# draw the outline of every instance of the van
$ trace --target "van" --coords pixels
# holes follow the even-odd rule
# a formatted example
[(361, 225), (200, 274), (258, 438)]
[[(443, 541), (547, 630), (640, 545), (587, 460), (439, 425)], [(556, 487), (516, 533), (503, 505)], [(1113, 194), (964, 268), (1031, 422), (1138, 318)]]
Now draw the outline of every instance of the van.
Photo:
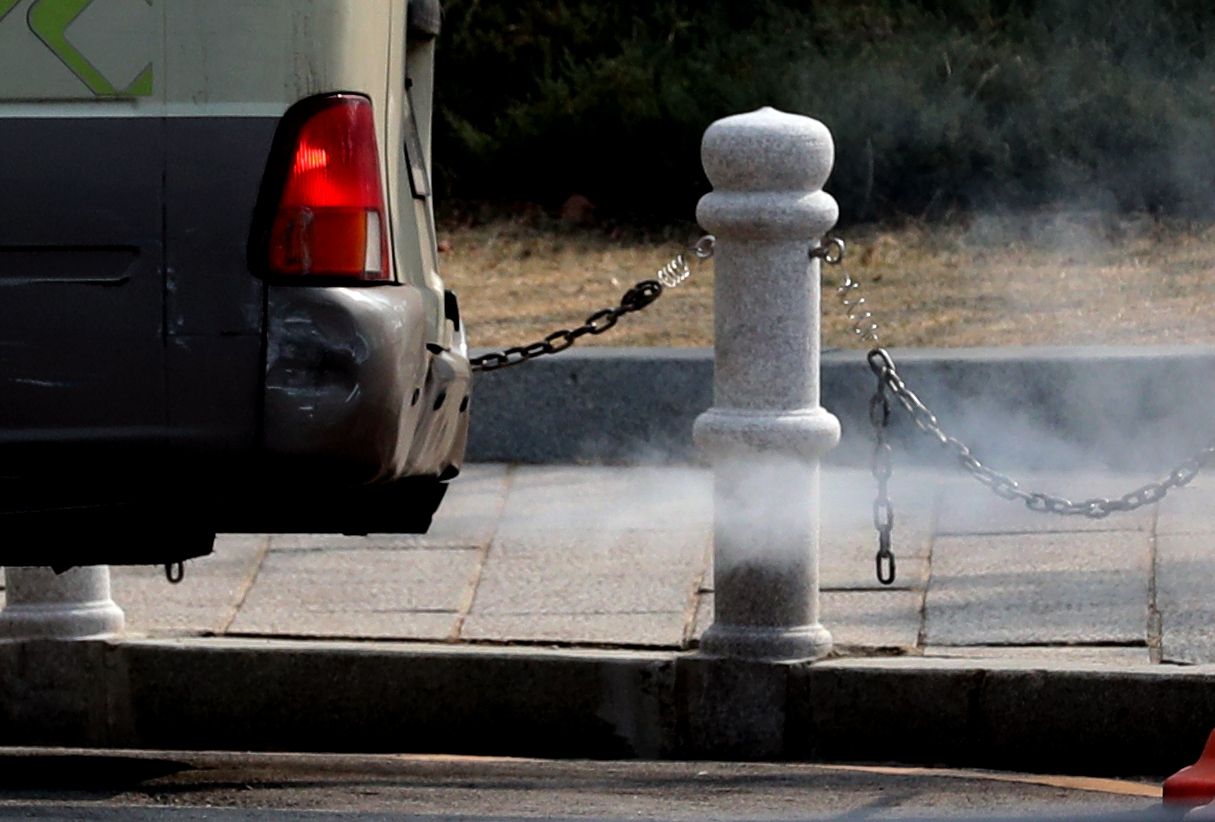
[(0, 565), (168, 564), (209, 552), (215, 532), (424, 532), (449, 480), (459, 472), (466, 439), (471, 376), (458, 305), (438, 274), (430, 169), (434, 49), (440, 21), (439, 0), (0, 0), (0, 529)]

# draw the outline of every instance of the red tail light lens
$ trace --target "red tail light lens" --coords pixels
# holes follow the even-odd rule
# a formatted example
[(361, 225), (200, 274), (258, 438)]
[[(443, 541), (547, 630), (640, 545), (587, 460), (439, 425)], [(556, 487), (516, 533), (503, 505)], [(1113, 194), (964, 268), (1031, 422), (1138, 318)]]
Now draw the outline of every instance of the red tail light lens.
[(272, 274), (291, 276), (339, 277), (368, 281), (390, 280), (385, 208), (372, 106), (366, 98), (339, 94), (324, 101), (299, 127), (291, 151), (281, 197), (269, 230), (268, 267)]

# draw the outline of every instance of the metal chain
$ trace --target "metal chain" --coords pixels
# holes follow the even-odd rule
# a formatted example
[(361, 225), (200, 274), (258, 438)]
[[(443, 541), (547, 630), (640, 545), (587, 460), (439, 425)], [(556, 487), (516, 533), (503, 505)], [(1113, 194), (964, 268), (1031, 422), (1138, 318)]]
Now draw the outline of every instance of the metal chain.
[[(1186, 458), (1163, 479), (1148, 483), (1117, 498), (1096, 497), (1077, 501), (1039, 491), (1026, 491), (1012, 478), (986, 466), (974, 456), (968, 446), (942, 429), (937, 418), (901, 378), (890, 354), (878, 345), (878, 325), (866, 307), (864, 298), (854, 298), (859, 284), (846, 272), (837, 293), (854, 334), (874, 346), (868, 353), (867, 360), (877, 379), (877, 388), (870, 401), (869, 413), (876, 440), (871, 469), (877, 485), (873, 519), (879, 545), (875, 561), (878, 581), (890, 585), (895, 579), (896, 565), (891, 546), (894, 513), (888, 487), (892, 471), (891, 449), (886, 437), (891, 407), (888, 394), (893, 394), (919, 429), (953, 451), (960, 466), (974, 478), (1002, 498), (1022, 501), (1030, 511), (1100, 519), (1116, 512), (1128, 512), (1160, 501), (1172, 490), (1189, 484), (1215, 457), (1215, 441)], [(843, 242), (833, 238), (809, 253), (833, 265), (842, 262), (844, 254)], [(829, 247), (839, 251), (826, 252)]]
[[(871, 471), (877, 487), (877, 493), (873, 505), (873, 525), (878, 534), (878, 550), (875, 557), (875, 569), (877, 578), (882, 585), (892, 585), (897, 575), (896, 560), (892, 550), (892, 535), (894, 524), (894, 506), (889, 494), (889, 481), (893, 472), (892, 448), (885, 437), (891, 414), (891, 407), (885, 382), (879, 378), (875, 392), (869, 402), (869, 417), (875, 433), (875, 446), (871, 463)], [(842, 282), (836, 289), (838, 299), (851, 325), (851, 332), (865, 342), (876, 347), (878, 343), (878, 327), (871, 314), (865, 306), (865, 298), (855, 295), (861, 284), (852, 278), (848, 271), (844, 269)], [(843, 262), (846, 250), (844, 242), (837, 238), (831, 238), (810, 251), (811, 258), (819, 258), (829, 265), (838, 265)]]
[[(601, 334), (613, 328), (622, 316), (645, 309), (662, 295), (664, 288), (675, 288), (692, 274), (682, 252), (660, 269), (655, 278), (640, 281), (625, 292), (617, 306), (603, 309), (588, 316), (582, 325), (572, 329), (559, 329), (540, 340), (527, 345), (517, 346), (471, 358), (470, 363), (473, 372), (486, 372), (521, 364), (538, 357), (557, 353), (571, 347), (581, 336)], [(690, 250), (700, 260), (712, 258), (716, 239), (711, 235), (704, 235)]]
[(873, 504), (873, 523), (878, 535), (878, 549), (875, 559), (875, 570), (878, 581), (884, 585), (891, 585), (896, 579), (896, 561), (892, 549), (892, 535), (894, 524), (894, 511), (888, 486), (893, 470), (892, 452), (890, 444), (886, 441), (885, 432), (890, 420), (891, 409), (885, 383), (879, 379), (877, 388), (870, 402), (869, 410), (871, 423), (875, 431), (875, 448), (870, 468), (877, 484), (877, 494)]
[(1005, 499), (1022, 501), (1031, 511), (1099, 519), (1116, 512), (1127, 512), (1160, 501), (1173, 489), (1189, 484), (1215, 456), (1215, 441), (1207, 445), (1184, 460), (1163, 479), (1148, 483), (1115, 499), (1099, 497), (1076, 501), (1043, 492), (1022, 490), (1019, 484), (1008, 476), (983, 465), (964, 443), (946, 433), (941, 427), (937, 418), (902, 380), (888, 352), (878, 347), (868, 353), (868, 364), (883, 386), (891, 392), (908, 412), (918, 428), (938, 440), (941, 445), (953, 450), (960, 465), (978, 481)]

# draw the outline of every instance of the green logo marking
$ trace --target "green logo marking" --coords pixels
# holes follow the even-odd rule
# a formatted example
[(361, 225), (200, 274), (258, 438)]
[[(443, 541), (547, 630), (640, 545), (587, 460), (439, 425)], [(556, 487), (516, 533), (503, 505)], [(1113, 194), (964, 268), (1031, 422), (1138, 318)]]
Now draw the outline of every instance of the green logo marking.
[[(50, 50), (96, 95), (113, 97), (150, 96), (153, 92), (153, 68), (150, 62), (125, 89), (118, 89), (69, 42), (66, 36), (66, 30), (95, 0), (36, 0), (30, 9), (28, 16), (29, 27)], [(0, 19), (13, 8), (20, 0), (0, 0)], [(145, 0), (150, 7), (153, 0)]]

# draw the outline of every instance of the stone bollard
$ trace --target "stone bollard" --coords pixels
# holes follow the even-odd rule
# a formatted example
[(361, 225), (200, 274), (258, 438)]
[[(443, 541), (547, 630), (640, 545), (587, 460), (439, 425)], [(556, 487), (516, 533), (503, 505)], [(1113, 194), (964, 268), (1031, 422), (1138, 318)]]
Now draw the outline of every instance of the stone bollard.
[(810, 118), (766, 108), (713, 122), (702, 139), (702, 163), (715, 190), (701, 198), (696, 212), (700, 225), (717, 236), (715, 256), (715, 357), (714, 406), (695, 421), (695, 443), (711, 457), (715, 475), (714, 556), (715, 621), (703, 636), (701, 648), (706, 655), (776, 660), (818, 659), (831, 651), (831, 635), (818, 621), (819, 458), (839, 442), (839, 421), (820, 406), (820, 263), (808, 255), (838, 218), (837, 203), (821, 189), (833, 166), (833, 141), (826, 126)]
[(106, 638), (121, 633), (124, 626), (124, 613), (111, 598), (109, 566), (104, 566), (74, 567), (60, 574), (44, 567), (8, 567), (4, 569), (6, 603), (0, 614), (0, 638), (24, 640), (31, 639), (60, 639), (65, 640)]

